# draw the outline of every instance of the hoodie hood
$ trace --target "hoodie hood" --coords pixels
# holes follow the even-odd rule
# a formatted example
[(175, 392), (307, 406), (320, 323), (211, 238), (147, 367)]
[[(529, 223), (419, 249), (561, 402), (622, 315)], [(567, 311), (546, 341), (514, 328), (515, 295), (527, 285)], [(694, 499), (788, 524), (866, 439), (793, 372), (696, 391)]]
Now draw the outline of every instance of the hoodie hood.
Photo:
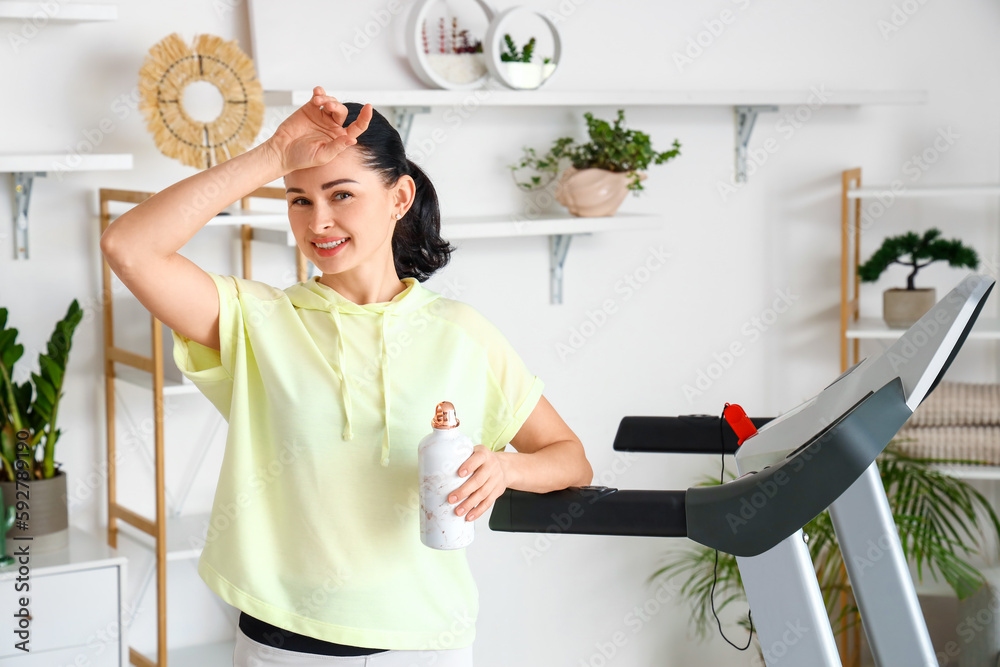
[(388, 465), (390, 449), (389, 425), (390, 405), (390, 367), (387, 349), (386, 333), (390, 317), (412, 313), (442, 296), (425, 288), (415, 278), (409, 277), (401, 280), (407, 286), (390, 301), (367, 304), (355, 304), (332, 288), (319, 282), (320, 276), (315, 276), (308, 280), (292, 285), (284, 290), (293, 305), (298, 308), (328, 312), (337, 331), (338, 349), (338, 359), (342, 401), (346, 419), (343, 432), (343, 438), (350, 441), (353, 437), (351, 422), (352, 407), (348, 380), (343, 372), (346, 367), (345, 350), (341, 322), (343, 317), (362, 316), (379, 318), (381, 337), (381, 367), (385, 420), (383, 443), (380, 463), (384, 467)]

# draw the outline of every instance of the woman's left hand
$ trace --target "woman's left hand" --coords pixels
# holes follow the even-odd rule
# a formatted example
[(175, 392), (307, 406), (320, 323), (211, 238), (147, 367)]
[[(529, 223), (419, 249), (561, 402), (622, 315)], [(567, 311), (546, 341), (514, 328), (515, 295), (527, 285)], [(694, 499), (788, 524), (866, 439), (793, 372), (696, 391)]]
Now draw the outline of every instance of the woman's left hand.
[(458, 475), (469, 478), (448, 496), (448, 503), (459, 503), (455, 509), (456, 514), (466, 516), (466, 520), (472, 521), (486, 513), (493, 503), (507, 488), (505, 472), (500, 460), (501, 455), (482, 445), (475, 445), (473, 453), (459, 468)]

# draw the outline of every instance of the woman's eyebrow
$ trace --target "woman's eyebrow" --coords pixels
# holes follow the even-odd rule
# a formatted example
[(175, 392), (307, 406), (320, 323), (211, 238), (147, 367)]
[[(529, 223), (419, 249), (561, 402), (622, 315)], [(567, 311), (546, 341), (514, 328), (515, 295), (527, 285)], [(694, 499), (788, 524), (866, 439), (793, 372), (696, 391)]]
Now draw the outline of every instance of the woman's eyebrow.
[[(345, 178), (343, 179), (339, 179), (326, 183), (321, 186), (321, 190), (326, 190), (339, 184), (344, 183), (358, 183), (357, 181)], [(286, 194), (291, 193), (299, 193), (306, 194), (302, 188), (286, 188)]]

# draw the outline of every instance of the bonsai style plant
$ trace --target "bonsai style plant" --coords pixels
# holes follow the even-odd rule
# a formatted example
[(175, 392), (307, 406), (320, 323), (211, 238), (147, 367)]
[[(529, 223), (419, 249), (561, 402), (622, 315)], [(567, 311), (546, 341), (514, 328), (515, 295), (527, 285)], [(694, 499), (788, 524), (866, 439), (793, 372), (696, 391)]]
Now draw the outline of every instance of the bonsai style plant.
[[(906, 559), (916, 565), (918, 580), (923, 581), (925, 568), (936, 581), (942, 575), (961, 601), (972, 595), (985, 581), (981, 573), (966, 561), (966, 557), (980, 553), (994, 543), (1000, 543), (1000, 522), (988, 500), (964, 480), (951, 477), (935, 469), (937, 464), (970, 463), (974, 461), (913, 457), (900, 450), (897, 441), (893, 441), (876, 460)], [(710, 598), (715, 580), (715, 608), (720, 611), (732, 603), (746, 600), (735, 556), (695, 544), (694, 549), (671, 552), (667, 563), (648, 578), (680, 576), (680, 595), (693, 607), (691, 622), (700, 637), (715, 626)], [(832, 625), (838, 635), (860, 621), (829, 512), (825, 511), (803, 527)], [(718, 477), (704, 480), (703, 485), (719, 484)], [(716, 552), (718, 577), (714, 577)]]
[(858, 275), (863, 282), (875, 282), (891, 264), (898, 263), (911, 268), (905, 289), (891, 288), (884, 292), (884, 318), (889, 328), (909, 328), (937, 302), (934, 288), (916, 288), (914, 281), (919, 270), (936, 261), (947, 261), (952, 267), (977, 269), (979, 261), (977, 253), (956, 239), (948, 240), (941, 239), (941, 230), (932, 227), (921, 236), (913, 232), (885, 239), (880, 248), (864, 263), (858, 266)]
[[(84, 313), (78, 303), (74, 298), (62, 320), (57, 323), (47, 345), (47, 353), (39, 353), (39, 373), (32, 372), (29, 380), (19, 384), (12, 379), (14, 366), (24, 352), (24, 346), (16, 342), (18, 330), (7, 325), (8, 310), (0, 307), (0, 482), (5, 506), (16, 506), (15, 483), (31, 485), (32, 510), (28, 529), (21, 533), (36, 536), (32, 549), (37, 552), (47, 550), (36, 537), (65, 529), (68, 525), (65, 475), (57, 466), (53, 456), (62, 431), (56, 427), (64, 379), (73, 334)], [(61, 514), (49, 515), (42, 510), (46, 505), (61, 506)], [(54, 499), (48, 503), (40, 498), (50, 493)]]
[[(618, 109), (617, 117), (613, 124), (595, 117), (589, 112), (584, 113), (590, 141), (578, 144), (571, 136), (556, 139), (548, 151), (540, 157), (533, 148), (524, 147), (524, 155), (518, 163), (509, 165), (515, 182), (521, 189), (532, 190), (545, 187), (555, 179), (566, 160), (570, 163), (562, 172), (557, 185), (556, 199), (577, 216), (612, 216), (630, 190), (636, 196), (644, 189), (641, 183), (646, 177), (644, 171), (651, 163), (662, 164), (678, 156), (681, 145), (676, 138), (670, 151), (658, 152), (652, 148), (649, 135), (641, 131), (624, 128), (624, 109)], [(516, 173), (525, 168), (538, 172), (528, 182), (518, 181)]]

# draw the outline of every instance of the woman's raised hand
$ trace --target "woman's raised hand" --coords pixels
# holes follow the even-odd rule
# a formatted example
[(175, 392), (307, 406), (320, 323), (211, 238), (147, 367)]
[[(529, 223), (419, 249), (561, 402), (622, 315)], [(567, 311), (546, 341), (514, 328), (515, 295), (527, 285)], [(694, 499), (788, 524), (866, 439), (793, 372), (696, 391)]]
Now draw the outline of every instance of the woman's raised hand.
[(280, 124), (272, 137), (267, 140), (280, 160), (284, 173), (326, 164), (347, 148), (357, 142), (357, 137), (367, 128), (372, 117), (373, 110), (371, 104), (365, 104), (356, 119), (346, 128), (342, 125), (348, 114), (348, 109), (335, 98), (327, 95), (322, 87), (313, 88), (313, 97)]

